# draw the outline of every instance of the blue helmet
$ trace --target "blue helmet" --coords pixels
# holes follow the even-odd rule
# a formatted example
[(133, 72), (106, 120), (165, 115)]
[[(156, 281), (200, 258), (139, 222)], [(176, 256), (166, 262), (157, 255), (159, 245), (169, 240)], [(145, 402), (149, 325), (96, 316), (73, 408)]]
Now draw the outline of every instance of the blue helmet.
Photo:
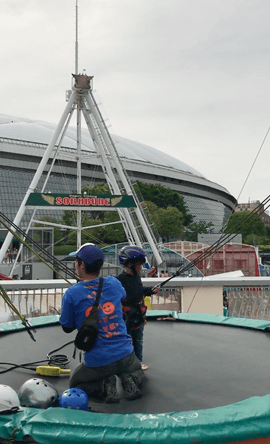
[(146, 255), (143, 249), (134, 245), (128, 245), (130, 246), (123, 247), (120, 251), (118, 256), (120, 264), (126, 265), (129, 262), (138, 262), (145, 263), (146, 259)]
[(88, 397), (86, 393), (86, 392), (81, 389), (75, 388), (70, 388), (65, 391), (60, 395), (59, 400), (59, 407), (67, 408), (72, 409), (83, 410), (87, 411), (88, 409)]

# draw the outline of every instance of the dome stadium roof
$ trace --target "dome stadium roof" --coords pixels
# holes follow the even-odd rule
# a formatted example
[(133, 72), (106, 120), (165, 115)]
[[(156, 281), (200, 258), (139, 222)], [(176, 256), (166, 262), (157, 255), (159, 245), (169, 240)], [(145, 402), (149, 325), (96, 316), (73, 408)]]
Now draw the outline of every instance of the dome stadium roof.
[[(202, 174), (195, 169), (183, 162), (173, 157), (147, 145), (118, 136), (111, 135), (116, 146), (118, 153), (121, 157), (133, 160), (180, 170), (194, 175), (200, 177), (205, 178)], [(31, 142), (47, 144), (49, 143), (53, 135), (57, 125), (41, 121), (24, 118), (15, 117), (8, 115), (0, 114), (0, 137), (15, 139)], [(63, 143), (65, 147), (76, 149), (77, 139), (76, 127), (69, 126), (66, 133)], [(87, 129), (82, 128), (82, 149), (95, 153), (96, 151), (92, 140)]]
[[(140, 181), (144, 183), (161, 185), (171, 189), (181, 194), (183, 198), (187, 209), (195, 221), (212, 224), (214, 232), (218, 233), (235, 207), (236, 199), (220, 184), (210, 181), (199, 172), (183, 162), (156, 149), (141, 143), (118, 136), (111, 135), (126, 172), (132, 182)], [(45, 153), (58, 125), (32, 119), (15, 117), (8, 115), (0, 114), (0, 184), (1, 188), (0, 203), (3, 212), (12, 220), (17, 214), (19, 202), (22, 202)], [(53, 193), (61, 190), (66, 193), (72, 193), (77, 187), (77, 128), (69, 126), (66, 131), (59, 151), (57, 155), (57, 162), (52, 162), (53, 168), (45, 188)], [(81, 141), (81, 174), (82, 186), (107, 181), (101, 154), (97, 151), (87, 128), (82, 128)], [(36, 187), (36, 192), (40, 192), (48, 171), (49, 160)], [(22, 222), (26, 226), (28, 222), (28, 214)]]

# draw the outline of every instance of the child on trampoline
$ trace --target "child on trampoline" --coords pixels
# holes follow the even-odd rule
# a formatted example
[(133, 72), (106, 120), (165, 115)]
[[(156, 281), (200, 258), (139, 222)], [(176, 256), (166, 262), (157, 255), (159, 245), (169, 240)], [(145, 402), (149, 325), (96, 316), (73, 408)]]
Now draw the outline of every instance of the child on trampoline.
[(147, 370), (148, 366), (142, 363), (143, 357), (143, 339), (144, 327), (146, 323), (146, 314), (147, 308), (144, 302), (145, 296), (149, 296), (158, 292), (160, 287), (153, 288), (151, 287), (143, 287), (140, 275), (142, 267), (146, 260), (146, 255), (143, 249), (132, 244), (121, 249), (118, 256), (120, 264), (124, 266), (125, 270), (120, 274), (117, 277), (126, 291), (126, 296), (122, 303), (123, 307), (123, 314), (127, 327), (127, 331), (132, 338), (135, 353), (141, 364), (142, 370)]

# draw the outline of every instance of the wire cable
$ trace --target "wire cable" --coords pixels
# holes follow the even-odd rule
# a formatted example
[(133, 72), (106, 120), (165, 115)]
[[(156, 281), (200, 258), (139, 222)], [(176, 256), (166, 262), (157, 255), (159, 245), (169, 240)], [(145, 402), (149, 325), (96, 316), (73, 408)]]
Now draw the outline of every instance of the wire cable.
[[(168, 282), (175, 277), (179, 276), (185, 272), (189, 270), (194, 266), (205, 259), (211, 256), (213, 257), (217, 250), (232, 240), (238, 233), (223, 233), (218, 241), (217, 241), (212, 245), (204, 250), (192, 261), (188, 264), (184, 266), (180, 266), (178, 270), (170, 277), (161, 283), (156, 285), (154, 288), (163, 286)], [(270, 206), (270, 195), (264, 201), (257, 206), (254, 210), (250, 212), (244, 222), (239, 222), (241, 223), (235, 225), (235, 230), (239, 231), (244, 228), (250, 225), (250, 224), (257, 216), (257, 214), (260, 215)], [(228, 227), (228, 223), (224, 227), (224, 231)]]
[(29, 363), (20, 364), (16, 364), (7, 362), (0, 362), (0, 366), (7, 365), (11, 367), (9, 368), (4, 370), (0, 370), (0, 374), (3, 374), (13, 370), (16, 369), (20, 368), (33, 371), (36, 372), (36, 368), (31, 366), (33, 366), (33, 365), (45, 363), (50, 366), (56, 366), (62, 368), (69, 364), (70, 360), (67, 355), (60, 355), (52, 354), (73, 343), (75, 341), (69, 341), (69, 342), (58, 348), (52, 351), (47, 354), (47, 359), (42, 360), (38, 361), (34, 361)]
[(269, 133), (270, 129), (270, 127), (269, 127), (264, 138), (262, 143), (256, 156), (251, 167), (247, 176), (242, 187), (238, 196), (237, 201), (238, 201), (246, 184), (251, 173), (253, 169), (258, 157), (263, 146)]
[[(0, 213), (0, 221), (7, 229), (13, 233), (15, 237), (19, 238), (16, 232), (15, 234), (11, 228), (11, 227), (19, 233), (23, 239), (18, 239), (22, 242), (25, 242), (26, 246), (37, 256), (43, 261), (47, 260), (51, 264), (54, 266), (57, 265), (60, 270), (65, 273), (69, 276), (74, 279), (78, 279), (78, 277), (74, 271), (67, 267), (67, 266), (46, 250), (40, 246), (40, 244), (33, 239), (27, 234), (22, 230), (1, 212)], [(37, 249), (46, 259), (43, 258), (35, 251), (28, 245), (26, 241), (22, 240), (25, 239)]]

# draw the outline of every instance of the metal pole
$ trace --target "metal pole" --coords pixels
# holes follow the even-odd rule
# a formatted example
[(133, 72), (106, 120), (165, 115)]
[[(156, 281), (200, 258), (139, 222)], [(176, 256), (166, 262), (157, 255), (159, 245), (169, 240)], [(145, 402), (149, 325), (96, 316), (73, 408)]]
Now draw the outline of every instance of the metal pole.
[[(27, 191), (19, 209), (15, 218), (13, 222), (15, 225), (19, 225), (25, 211), (26, 203), (31, 192), (33, 192), (37, 186), (41, 176), (52, 152), (67, 118), (69, 114), (72, 110), (73, 105), (76, 100), (77, 93), (73, 91), (68, 103), (61, 118), (53, 136), (45, 152), (36, 172), (32, 181)], [(11, 242), (13, 237), (12, 233), (8, 232), (4, 242), (0, 250), (0, 263), (2, 263), (6, 252)]]
[[(101, 142), (100, 137), (89, 115), (86, 110), (83, 110), (84, 117), (89, 131), (89, 133), (93, 140), (98, 154), (101, 156), (102, 161), (102, 165), (104, 173), (111, 192), (115, 194), (121, 194), (121, 192), (111, 168), (109, 161), (104, 150)], [(137, 233), (134, 227), (129, 213), (126, 208), (119, 209), (118, 208), (118, 213), (123, 225), (126, 235), (128, 239), (131, 244), (135, 243), (139, 246), (141, 246), (141, 243)], [(96, 136), (93, 138), (93, 134)]]
[[(61, 147), (63, 139), (66, 133), (67, 128), (71, 119), (74, 110), (73, 108), (68, 118), (64, 129), (61, 135), (60, 142), (59, 140), (58, 146), (55, 152), (54, 157), (51, 164), (45, 180), (43, 185), (41, 189), (41, 193), (43, 193), (46, 187), (51, 173), (56, 160), (57, 155)], [(19, 258), (22, 250), (23, 244), (21, 243), (18, 250), (16, 257), (11, 270), (9, 273), (10, 278), (11, 277), (17, 264)], [(34, 209), (31, 218), (25, 231), (26, 234), (28, 234), (29, 230), (32, 225), (33, 221), (35, 222), (34, 217), (35, 219), (36, 209)]]
[[(79, 108), (79, 103), (77, 103), (77, 156), (77, 193), (81, 195), (81, 111)], [(82, 227), (81, 220), (82, 210), (78, 208), (77, 213), (77, 249), (79, 249), (81, 245), (81, 239)]]
[(75, 74), (78, 74), (78, 0), (76, 0), (76, 27), (75, 50)]
[[(118, 173), (121, 180), (126, 190), (128, 195), (133, 195), (132, 191), (125, 173), (122, 168), (115, 148), (111, 139), (108, 135), (105, 126), (104, 119), (101, 123), (101, 118), (102, 118), (91, 94), (90, 93), (86, 95), (86, 99), (89, 107), (96, 121), (104, 141), (113, 161)], [(157, 248), (148, 228), (140, 209), (137, 206), (134, 210), (150, 245), (155, 258), (158, 265), (162, 263), (162, 259)]]

